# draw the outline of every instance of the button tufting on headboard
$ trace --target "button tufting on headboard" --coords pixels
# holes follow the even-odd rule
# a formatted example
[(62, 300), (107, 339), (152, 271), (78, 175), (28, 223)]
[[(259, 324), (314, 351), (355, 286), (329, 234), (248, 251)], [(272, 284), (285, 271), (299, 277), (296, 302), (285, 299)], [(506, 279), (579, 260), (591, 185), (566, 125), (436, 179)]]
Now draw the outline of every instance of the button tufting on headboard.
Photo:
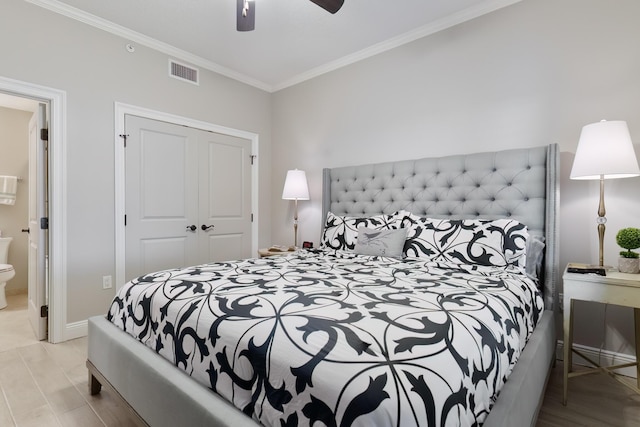
[[(400, 208), (424, 216), (442, 216), (452, 215), (459, 218), (493, 218), (510, 216), (526, 224), (534, 233), (544, 234), (545, 211), (547, 146), (522, 149), (373, 164), (351, 167), (334, 168), (326, 172), (325, 183), (330, 189), (330, 200), (323, 200), (323, 214), (330, 210), (337, 215), (349, 215), (354, 216), (384, 213), (389, 214)], [(374, 211), (382, 208), (382, 212)]]

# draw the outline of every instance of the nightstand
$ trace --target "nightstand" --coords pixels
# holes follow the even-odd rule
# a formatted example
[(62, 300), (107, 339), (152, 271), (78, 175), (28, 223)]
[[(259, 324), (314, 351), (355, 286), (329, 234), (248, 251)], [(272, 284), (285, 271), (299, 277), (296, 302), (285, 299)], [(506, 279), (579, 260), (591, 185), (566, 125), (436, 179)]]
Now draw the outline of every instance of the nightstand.
[(278, 256), (287, 255), (293, 253), (293, 251), (287, 250), (269, 250), (269, 248), (263, 248), (258, 250), (258, 252), (259, 258), (263, 258), (267, 257)]
[[(637, 362), (608, 367), (602, 367), (580, 352), (572, 348), (573, 328), (573, 309), (575, 300), (590, 301), (625, 306), (634, 308), (636, 352), (636, 359), (640, 353), (640, 275), (620, 273), (616, 271), (607, 271), (605, 277), (594, 274), (569, 273), (565, 270), (563, 275), (564, 291), (563, 305), (564, 311), (564, 320), (563, 324), (564, 336), (564, 365), (563, 404), (566, 405), (568, 390), (568, 380), (573, 377), (590, 373), (605, 372), (615, 379), (640, 394), (640, 367)], [(627, 382), (621, 381), (613, 370), (636, 365), (637, 381), (637, 388)], [(572, 357), (574, 352), (595, 366), (597, 369), (571, 373)]]

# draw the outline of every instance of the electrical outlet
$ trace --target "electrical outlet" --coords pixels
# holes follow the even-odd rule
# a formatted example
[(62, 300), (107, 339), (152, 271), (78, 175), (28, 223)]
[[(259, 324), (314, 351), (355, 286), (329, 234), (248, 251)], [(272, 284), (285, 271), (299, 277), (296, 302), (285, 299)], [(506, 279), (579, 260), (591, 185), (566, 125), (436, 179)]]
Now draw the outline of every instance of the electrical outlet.
[(108, 275), (109, 276), (103, 276), (102, 280), (103, 288), (104, 289), (108, 289), (112, 288), (112, 276)]

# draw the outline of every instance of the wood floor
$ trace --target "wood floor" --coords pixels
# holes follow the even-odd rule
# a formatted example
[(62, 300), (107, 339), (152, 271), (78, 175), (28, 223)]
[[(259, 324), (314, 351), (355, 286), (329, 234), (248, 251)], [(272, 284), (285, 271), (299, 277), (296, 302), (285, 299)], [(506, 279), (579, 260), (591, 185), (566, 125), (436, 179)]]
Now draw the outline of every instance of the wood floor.
[[(90, 396), (88, 391), (86, 366), (86, 337), (55, 345), (35, 340), (26, 316), (26, 296), (8, 296), (9, 307), (0, 311), (0, 426), (67, 427), (117, 426), (124, 427), (134, 425), (122, 406), (105, 389), (97, 396)], [(544, 402), (539, 415), (537, 427), (606, 426), (640, 426), (640, 396), (605, 375), (588, 375), (571, 379), (569, 386), (569, 401), (566, 407), (561, 404), (562, 388), (562, 364), (559, 360), (552, 371)]]
[[(604, 426), (640, 426), (640, 396), (628, 388), (606, 375), (602, 374), (594, 374), (581, 376), (570, 379), (567, 407), (562, 405), (563, 382), (562, 377), (563, 363), (558, 361), (552, 371), (542, 407), (538, 418), (537, 427)], [(578, 370), (589, 369), (577, 366), (573, 368)], [(635, 379), (627, 379), (632, 385)]]

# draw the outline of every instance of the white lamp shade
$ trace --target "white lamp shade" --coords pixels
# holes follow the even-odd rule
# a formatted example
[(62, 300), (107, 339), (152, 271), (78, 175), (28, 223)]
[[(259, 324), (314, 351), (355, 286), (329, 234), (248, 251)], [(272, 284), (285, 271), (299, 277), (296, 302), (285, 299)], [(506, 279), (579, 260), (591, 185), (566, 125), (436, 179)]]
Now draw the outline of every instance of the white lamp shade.
[(640, 175), (640, 171), (626, 121), (602, 121), (584, 126), (581, 133), (570, 177), (572, 179), (581, 179), (586, 180), (602, 178), (607, 179), (632, 177)]
[(309, 193), (305, 171), (295, 169), (297, 170), (288, 170), (281, 199), (290, 200), (309, 200)]

